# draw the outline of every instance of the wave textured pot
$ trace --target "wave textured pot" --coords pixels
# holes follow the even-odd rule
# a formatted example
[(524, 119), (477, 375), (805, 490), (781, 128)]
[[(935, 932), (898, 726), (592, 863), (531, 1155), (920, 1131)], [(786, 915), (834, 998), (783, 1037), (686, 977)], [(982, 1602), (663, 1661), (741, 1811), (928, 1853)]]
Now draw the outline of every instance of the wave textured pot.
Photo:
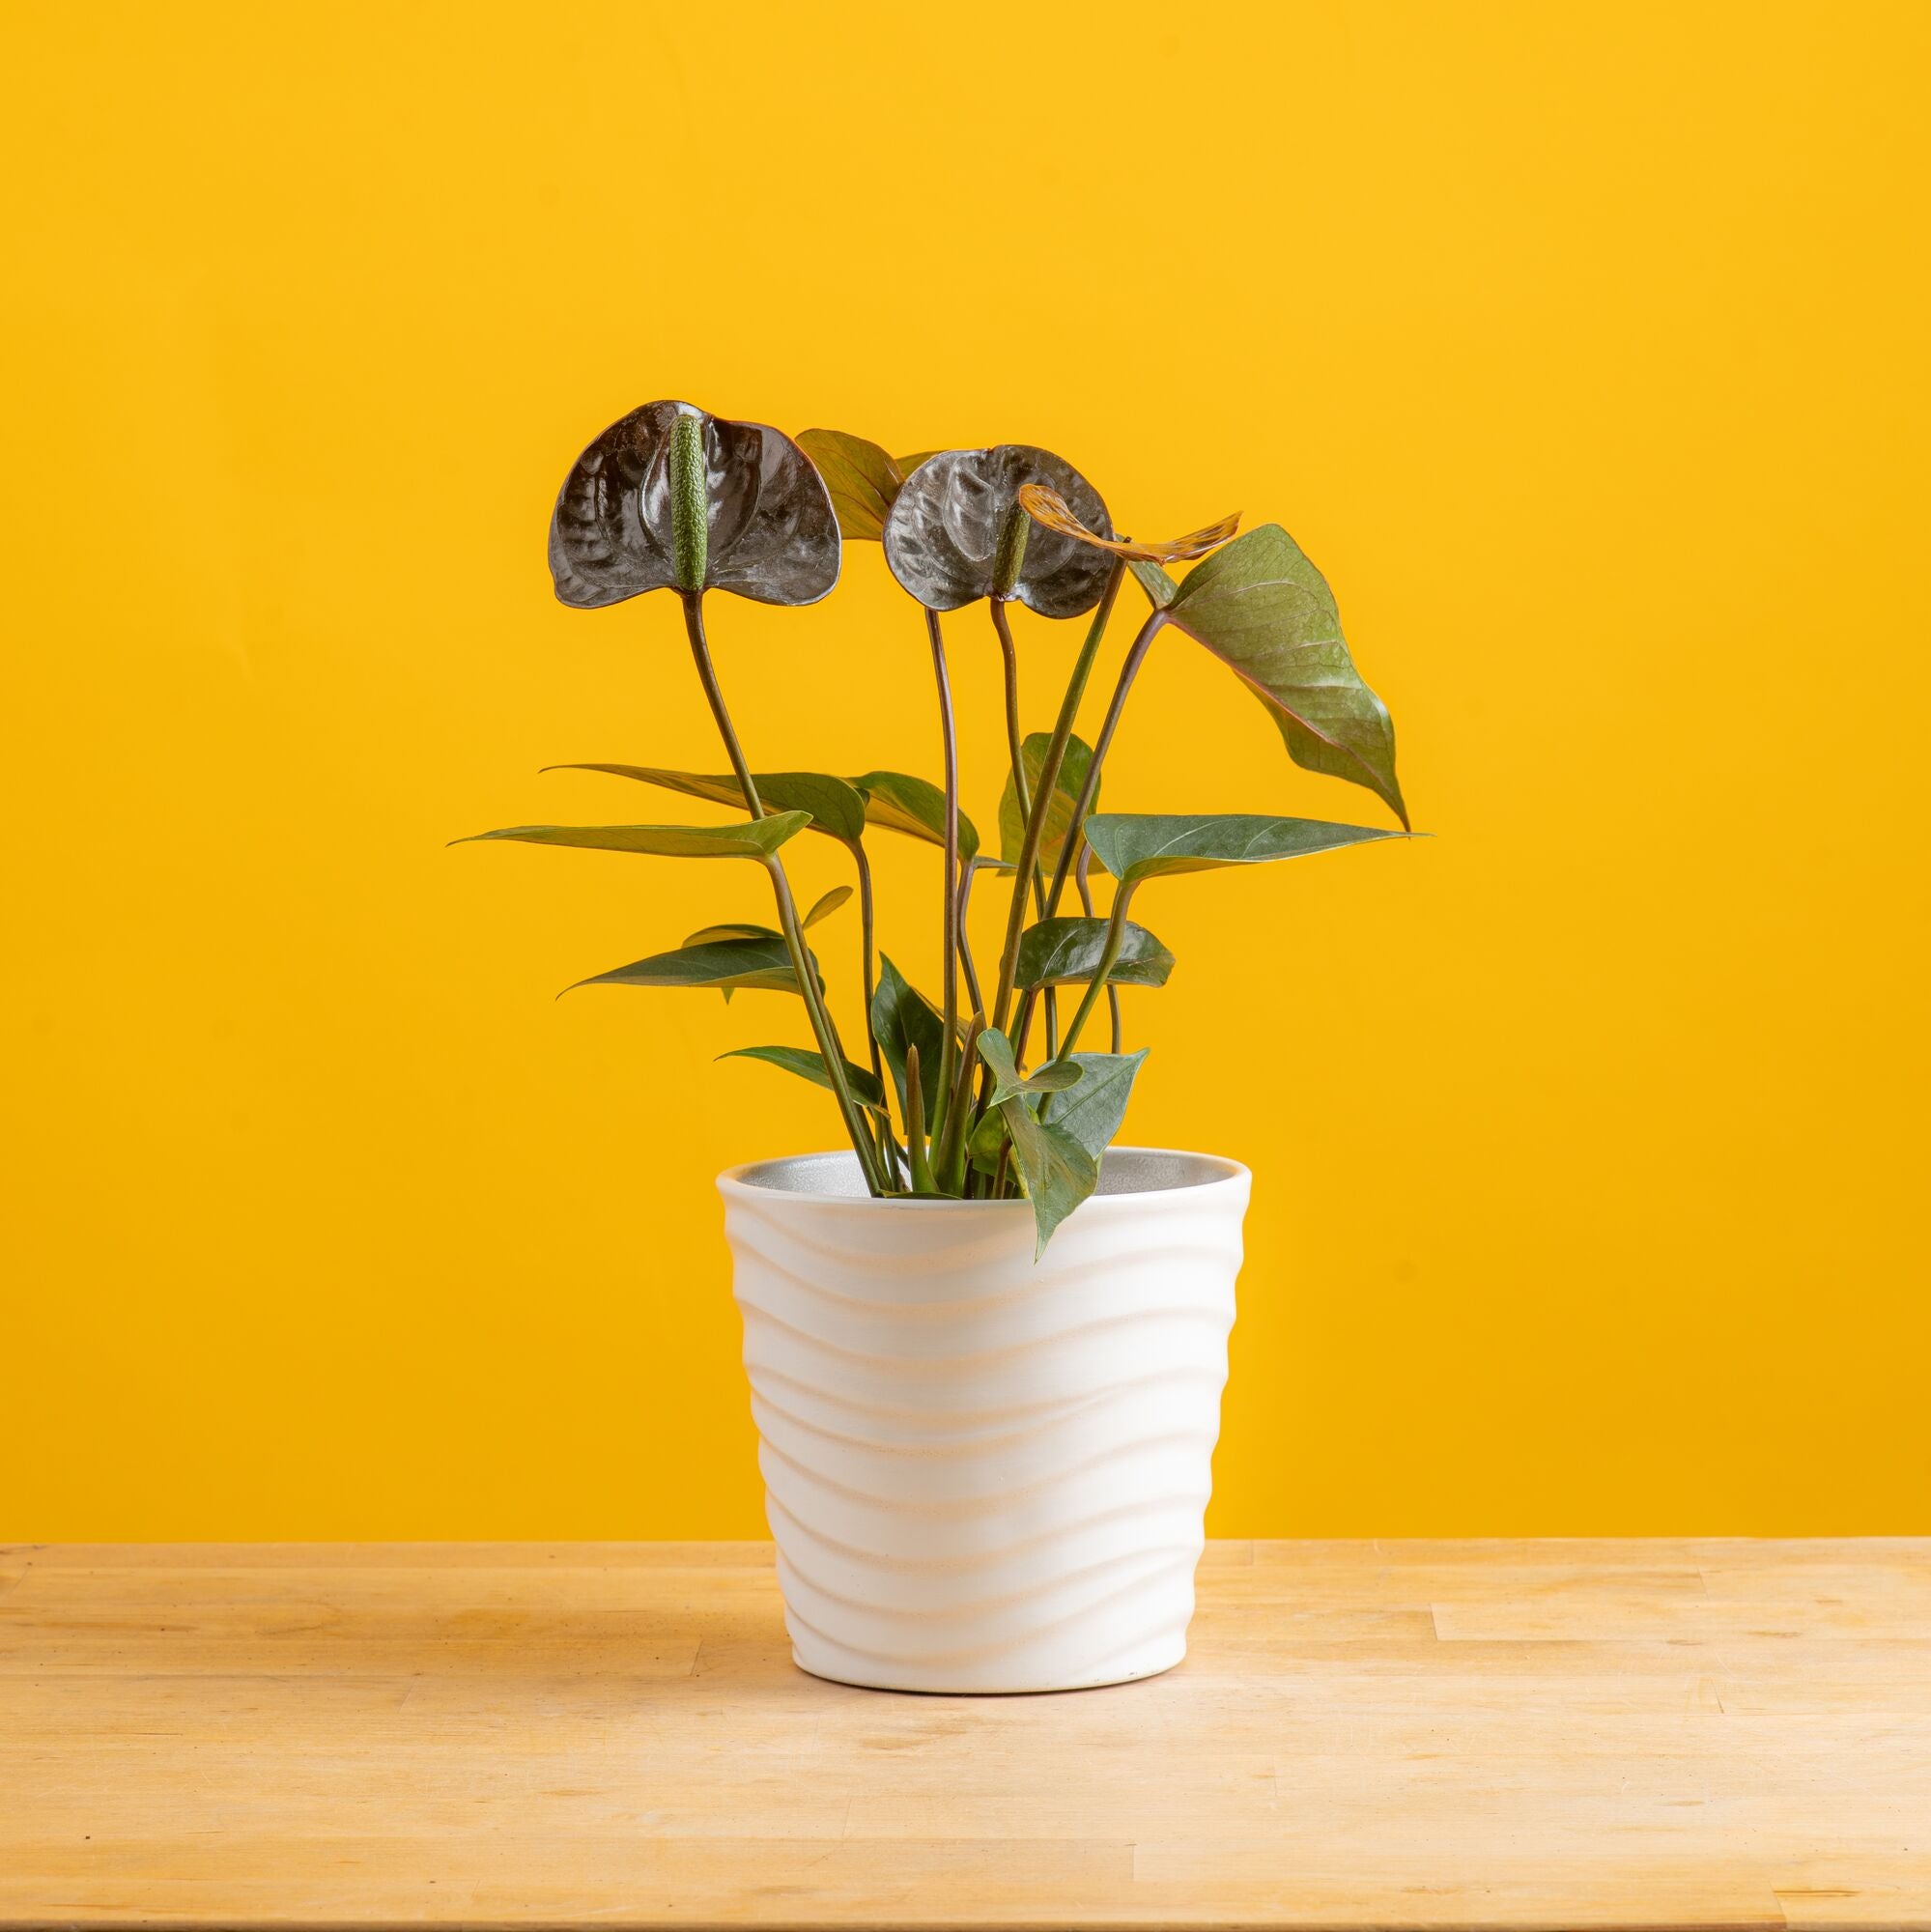
[(1081, 1688), (1155, 1675), (1182, 1660), (1215, 1446), (1250, 1175), (1235, 1162), (1195, 1154), (1116, 1147), (1107, 1152), (1099, 1190), (1067, 1220), (1036, 1264), (1033, 1212), (1025, 1202), (870, 1200), (851, 1153), (804, 1156), (736, 1168), (721, 1178), (772, 1530), (795, 1660), (807, 1672), (861, 1686), (920, 1691), (1013, 1692)]

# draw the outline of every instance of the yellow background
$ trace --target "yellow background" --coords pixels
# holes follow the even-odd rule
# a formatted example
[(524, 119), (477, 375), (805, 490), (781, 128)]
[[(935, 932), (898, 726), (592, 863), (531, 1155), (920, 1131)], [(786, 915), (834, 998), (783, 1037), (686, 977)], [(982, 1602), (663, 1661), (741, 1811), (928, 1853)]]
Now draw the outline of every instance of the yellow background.
[[(788, 1002), (556, 988), (764, 904), (751, 869), (443, 843), (502, 823), (707, 815), (607, 780), (536, 773), (559, 758), (721, 766), (667, 598), (586, 615), (553, 603), (542, 549), (552, 497), (575, 450), (623, 410), (663, 394), (798, 430), (825, 422), (905, 447), (1026, 439), (1067, 454), (1134, 530), (1181, 530), (1232, 507), (1287, 524), (1332, 578), (1362, 668), (1393, 707), (1421, 842), (1153, 888), (1142, 910), (1181, 960), (1167, 992), (1130, 996), (1133, 1038), (1152, 1047), (1127, 1138), (1238, 1154), (1259, 1177), (1211, 1524), (1218, 1533), (1931, 1530), (1923, 1215), (1926, 607), (1922, 5), (810, 6), (470, 5), (15, 7), (8, 37), (7, 548), (4, 1435), (0, 1534), (35, 1537), (756, 1535), (761, 1504), (712, 1176), (732, 1161), (833, 1143), (827, 1101), (722, 1049), (806, 1033)], [(922, 627), (868, 548), (828, 603), (794, 613), (715, 599), (713, 639), (755, 765), (938, 771)], [(1260, 709), (1199, 649), (1170, 636), (1135, 696), (1106, 785), (1116, 809), (1275, 810), (1384, 823), (1371, 795), (1292, 768)], [(951, 624), (972, 810), (990, 822), (1001, 763), (992, 635), (978, 611)], [(930, 852), (880, 837), (887, 949), (931, 980)], [(1031, 724), (1045, 724), (1078, 630), (1022, 617)], [(794, 847), (803, 892), (842, 877), (835, 846)]]

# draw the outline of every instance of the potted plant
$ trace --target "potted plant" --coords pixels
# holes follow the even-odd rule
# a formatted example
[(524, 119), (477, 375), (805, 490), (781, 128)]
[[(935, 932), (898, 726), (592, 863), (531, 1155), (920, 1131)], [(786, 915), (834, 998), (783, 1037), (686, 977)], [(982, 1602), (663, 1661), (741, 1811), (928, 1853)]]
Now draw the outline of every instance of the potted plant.
[[(1093, 484), (1056, 454), (1020, 443), (895, 458), (865, 439), (818, 429), (799, 437), (661, 401), (633, 411), (588, 444), (564, 480), (550, 530), (550, 566), (563, 603), (595, 610), (661, 589), (673, 594), (729, 771), (717, 775), (616, 763), (582, 767), (729, 807), (727, 823), (513, 826), (481, 838), (751, 864), (765, 872), (777, 919), (719, 925), (580, 983), (776, 991), (802, 1003), (810, 1041), (734, 1048), (830, 1092), (846, 1148), (732, 1169), (720, 1179), (787, 1624), (802, 1668), (857, 1685), (933, 1691), (1036, 1691), (1123, 1681), (1167, 1669), (1185, 1654), (1250, 1176), (1221, 1156), (1114, 1146), (1146, 1050), (1128, 1051), (1119, 989), (1163, 984), (1173, 954), (1138, 919), (1144, 889), (1183, 873), (1277, 861), (1406, 835), (1390, 720), (1352, 664), (1326, 582), (1279, 525), (1237, 535), (1234, 517), (1163, 544), (1122, 537)], [(919, 610), (934, 675), (941, 781), (883, 768), (855, 776), (755, 769), (738, 738), (708, 645), (706, 596), (720, 590), (776, 605), (809, 605), (831, 592), (849, 541), (873, 541)], [(1103, 769), (1141, 664), (1165, 635), (1190, 639), (1237, 674), (1276, 721), (1293, 761), (1374, 791), (1403, 830), (1251, 815), (1097, 812)], [(1004, 666), (1008, 773), (994, 855), (961, 808), (943, 618), (983, 604)], [(881, 830), (937, 846), (942, 983), (928, 998), (879, 949), (866, 838)], [(781, 849), (808, 831), (841, 842), (855, 868), (861, 1005), (841, 1029), (811, 931), (852, 895), (845, 887), (800, 912)], [(1050, 730), (1023, 732), (1012, 605), (1089, 625)], [(1128, 578), (1147, 603), (1091, 746), (1072, 728)], [(967, 917), (982, 872), (1008, 894), (998, 954), (976, 957)]]

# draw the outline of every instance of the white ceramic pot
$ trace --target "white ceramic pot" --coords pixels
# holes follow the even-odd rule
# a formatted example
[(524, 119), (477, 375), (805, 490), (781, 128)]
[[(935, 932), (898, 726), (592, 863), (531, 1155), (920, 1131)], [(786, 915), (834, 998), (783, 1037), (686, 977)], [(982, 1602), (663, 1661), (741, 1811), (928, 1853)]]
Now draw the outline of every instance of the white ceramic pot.
[(1063, 1224), (1036, 1264), (1028, 1204), (869, 1200), (851, 1153), (810, 1155), (740, 1167), (721, 1177), (772, 1532), (795, 1661), (808, 1672), (855, 1685), (918, 1691), (1011, 1692), (1082, 1688), (1157, 1674), (1183, 1658), (1219, 1417), (1250, 1174), (1235, 1162), (1203, 1155), (1122, 1148), (1107, 1151), (1100, 1189)]

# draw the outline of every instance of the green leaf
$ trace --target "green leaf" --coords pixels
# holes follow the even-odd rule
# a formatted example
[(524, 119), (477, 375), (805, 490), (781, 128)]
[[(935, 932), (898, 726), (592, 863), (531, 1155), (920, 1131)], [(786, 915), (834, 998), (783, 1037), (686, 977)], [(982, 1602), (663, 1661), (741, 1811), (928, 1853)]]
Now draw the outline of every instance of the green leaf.
[(841, 535), (847, 540), (881, 541), (885, 517), (909, 472), (880, 445), (862, 438), (835, 430), (810, 429), (796, 440), (816, 468), (827, 487)]
[(853, 895), (853, 887), (841, 885), (832, 889), (820, 896), (804, 916), (801, 923), (802, 929), (809, 929), (838, 910)]
[[(1090, 981), (1096, 973), (1105, 945), (1109, 921), (1098, 918), (1058, 916), (1030, 925), (1021, 936), (1017, 963), (1017, 982), (1023, 989)], [(1120, 952), (1108, 976), (1110, 984), (1156, 986), (1165, 984), (1175, 964), (1174, 955), (1150, 931), (1130, 921), (1124, 921)], [(1089, 821), (1090, 827), (1102, 822), (1097, 815)]]
[[(943, 846), (945, 838), (945, 794), (941, 788), (923, 780), (901, 773), (875, 770), (851, 780), (850, 783), (864, 798), (864, 814), (866, 822)], [(979, 835), (963, 810), (958, 817), (960, 862), (969, 864), (980, 848)]]
[(1029, 1076), (1018, 1072), (1011, 1045), (1003, 1031), (987, 1028), (978, 1036), (978, 1052), (994, 1075), (994, 1084), (988, 1104), (996, 1108), (1016, 1095), (1058, 1093), (1076, 1085), (1082, 1077), (1082, 1069), (1068, 1060), (1049, 1064)]
[(1217, 551), (1189, 573), (1167, 608), (1169, 620), (1207, 647), (1244, 681), (1273, 716), (1293, 760), (1305, 768), (1364, 785), (1381, 797), (1407, 827), (1408, 818), (1396, 776), (1394, 729), (1385, 706), (1360, 677), (1346, 646), (1334, 599), (1323, 578), (1283, 527), (1265, 524)]
[[(766, 812), (780, 813), (801, 810), (810, 814), (813, 829), (850, 844), (862, 836), (866, 817), (864, 798), (844, 780), (826, 774), (785, 772), (752, 775)], [(749, 810), (743, 791), (733, 774), (708, 775), (614, 763), (572, 763), (543, 769), (596, 772), (624, 778), (743, 810)]]
[(753, 940), (775, 939), (781, 941), (782, 935), (773, 928), (751, 923), (724, 923), (700, 928), (685, 937), (684, 946), (689, 947), (727, 940)]
[[(724, 940), (775, 940), (782, 943), (782, 931), (759, 923), (727, 922), (706, 926), (687, 936), (684, 945), (688, 947)], [(852, 889), (841, 885), (825, 894), (801, 921), (801, 929), (809, 929), (837, 910), (851, 896)]]
[(999, 1109), (1012, 1144), (1014, 1164), (1022, 1185), (1033, 1207), (1036, 1226), (1036, 1259), (1043, 1252), (1055, 1229), (1093, 1191), (1098, 1179), (1098, 1164), (1085, 1147), (1060, 1126), (1041, 1122), (1031, 1111), (1023, 1095), (1005, 1101)]
[[(1039, 853), (1040, 863), (1049, 869), (1056, 866), (1072, 823), (1072, 816), (1091, 765), (1092, 749), (1076, 736), (1068, 736), (1053, 799), (1049, 802)], [(999, 810), (1001, 853), (1008, 865), (1017, 864), (1025, 830), (1016, 788), (1008, 769)], [(1051, 741), (1051, 733), (1030, 733), (1022, 747), (1022, 761), (1030, 796), (1036, 797), (1039, 778)]]
[(1068, 1095), (1051, 1106), (1050, 1124), (1074, 1138), (1097, 1162), (1120, 1130), (1135, 1076), (1149, 1049), (1143, 1049), (1127, 1055), (1073, 1053), (1066, 1059), (1082, 1068), (1083, 1078)]
[(917, 1046), (923, 1071), (922, 1085), (929, 1091), (942, 1062), (945, 1026), (942, 1011), (908, 983), (889, 956), (881, 954), (879, 979), (870, 1009), (871, 1027), (893, 1075), (902, 1116), (905, 1104), (907, 1048)]
[(1244, 814), (1094, 814), (1088, 822), (1087, 838), (1101, 866), (1123, 886), (1155, 876), (1289, 859), (1360, 843), (1408, 836), (1395, 831), (1292, 818)]
[(1167, 610), (1178, 594), (1179, 586), (1167, 571), (1156, 563), (1142, 559), (1129, 559), (1127, 565), (1156, 609)]
[[(719, 1055), (718, 1059), (740, 1057), (760, 1061), (798, 1075), (828, 1091), (835, 1091), (823, 1059), (816, 1050), (778, 1045), (740, 1048)], [(848, 1087), (860, 1103), (882, 1118), (886, 1114), (883, 1088), (870, 1071), (846, 1060), (842, 1062)]]
[(998, 1110), (989, 1108), (981, 1116), (972, 1130), (968, 1142), (968, 1155), (971, 1165), (977, 1170), (989, 1175), (995, 1172), (1000, 1152), (1008, 1139), (1003, 1114)]
[(452, 843), (501, 840), (663, 856), (764, 860), (811, 821), (807, 811), (797, 810), (774, 813), (762, 819), (715, 827), (646, 825), (588, 827), (557, 826), (524, 826), (496, 830)]
[(690, 987), (727, 990), (773, 990), (797, 994), (800, 989), (783, 939), (775, 935), (767, 938), (712, 941), (689, 946), (643, 959), (578, 982), (565, 991), (601, 983), (667, 988)]
[(944, 449), (931, 449), (894, 458), (895, 466), (903, 478), (908, 479), (917, 469), (933, 457), (945, 453)]

